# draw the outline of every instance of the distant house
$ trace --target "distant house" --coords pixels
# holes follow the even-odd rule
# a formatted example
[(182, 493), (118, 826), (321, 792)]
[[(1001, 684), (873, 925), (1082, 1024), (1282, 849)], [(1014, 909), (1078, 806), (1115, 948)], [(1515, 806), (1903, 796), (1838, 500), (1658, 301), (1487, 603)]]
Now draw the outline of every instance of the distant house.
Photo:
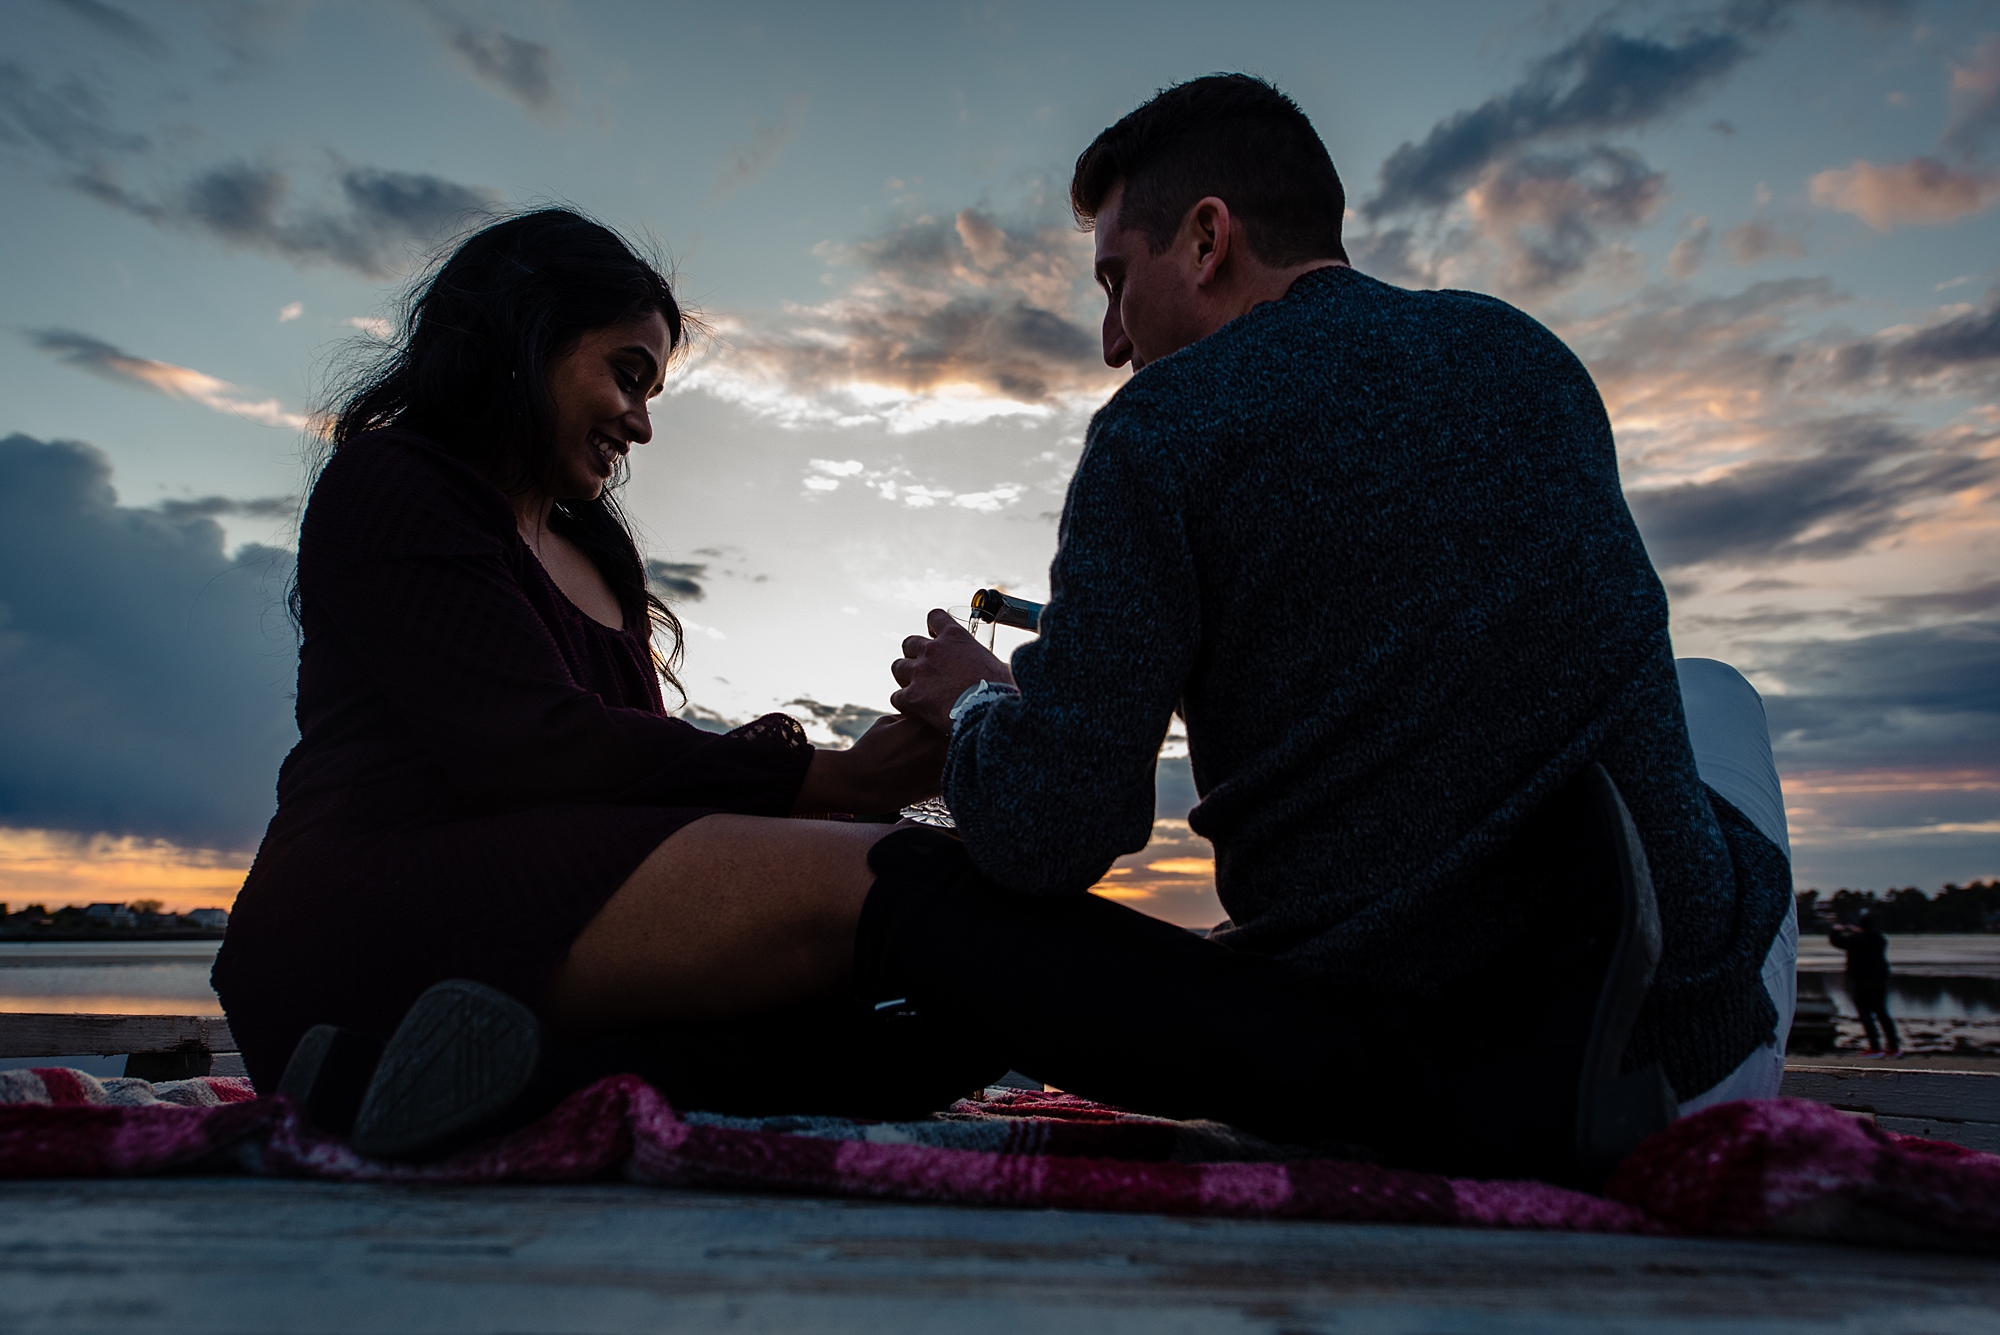
[(183, 915), (187, 921), (199, 927), (211, 929), (225, 929), (228, 923), (229, 915), (227, 911), (219, 908), (198, 908)]
[(128, 928), (136, 926), (137, 918), (124, 904), (106, 903), (94, 903), (85, 908), (84, 917), (87, 924), (93, 926), (102, 924), (113, 927)]

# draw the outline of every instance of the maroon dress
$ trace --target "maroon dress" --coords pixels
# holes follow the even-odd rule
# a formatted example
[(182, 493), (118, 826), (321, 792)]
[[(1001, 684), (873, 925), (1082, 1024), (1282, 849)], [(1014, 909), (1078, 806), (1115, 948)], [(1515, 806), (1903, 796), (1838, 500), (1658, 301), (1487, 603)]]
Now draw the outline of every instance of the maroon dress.
[(314, 1023), (336, 1023), (387, 1037), (419, 992), (447, 977), (477, 978), (538, 1008), (552, 972), (583, 927), (650, 852), (681, 827), (710, 812), (788, 815), (813, 753), (795, 720), (772, 714), (723, 736), (666, 715), (644, 625), (613, 630), (580, 611), (561, 593), (519, 535), (509, 499), (470, 467), (415, 433), (384, 429), (343, 444), (316, 483), (302, 528), (298, 561), (303, 627), (296, 706), (301, 739), (279, 771), (278, 806), (234, 910), (212, 977), (254, 1083), (272, 1089), (297, 1039)]

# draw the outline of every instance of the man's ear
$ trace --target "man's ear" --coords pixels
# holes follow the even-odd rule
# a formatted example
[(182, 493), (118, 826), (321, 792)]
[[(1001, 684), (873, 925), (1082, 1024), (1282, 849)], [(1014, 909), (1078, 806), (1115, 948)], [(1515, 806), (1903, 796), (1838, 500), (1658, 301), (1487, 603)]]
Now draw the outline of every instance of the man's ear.
[(1228, 205), (1220, 197), (1209, 196), (1197, 201), (1188, 215), (1187, 227), (1194, 250), (1196, 287), (1200, 288), (1212, 285), (1221, 274), (1233, 247), (1234, 229)]

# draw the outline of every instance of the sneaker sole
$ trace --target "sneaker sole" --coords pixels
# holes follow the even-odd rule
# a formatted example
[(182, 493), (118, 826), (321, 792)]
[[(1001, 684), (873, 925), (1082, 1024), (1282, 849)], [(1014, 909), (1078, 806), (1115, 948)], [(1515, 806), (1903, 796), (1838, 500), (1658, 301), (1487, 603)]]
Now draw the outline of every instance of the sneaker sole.
[(493, 988), (466, 980), (452, 980), (432, 986), (412, 1006), (384, 1051), (355, 1120), (351, 1143), (358, 1152), (375, 1158), (413, 1158), (440, 1153), (473, 1136), (520, 1099), (534, 1077), (544, 1047), (541, 1023), (527, 1007)]
[(1620, 1071), (1625, 1051), (1655, 973), (1662, 948), (1662, 933), (1653, 889), (1640, 835), (1613, 781), (1601, 765), (1593, 764), (1586, 772), (1591, 801), (1610, 834), (1620, 882), (1620, 926), (1594, 1012), (1578, 1085), (1576, 1160), (1578, 1170), (1594, 1189), (1643, 1139), (1669, 1126), (1677, 1112), (1677, 1098), (1657, 1065), (1629, 1072)]
[(277, 1092), (290, 1096), (314, 1127), (338, 1135), (349, 1134), (385, 1046), (379, 1040), (354, 1030), (323, 1024), (312, 1027), (297, 1043), (284, 1071)]

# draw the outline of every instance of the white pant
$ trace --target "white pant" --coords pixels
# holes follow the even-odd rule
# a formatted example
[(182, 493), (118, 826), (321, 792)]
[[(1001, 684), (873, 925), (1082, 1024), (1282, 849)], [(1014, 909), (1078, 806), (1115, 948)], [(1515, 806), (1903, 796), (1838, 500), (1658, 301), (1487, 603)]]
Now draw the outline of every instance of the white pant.
[[(1737, 808), (1790, 859), (1791, 855), (1782, 794), (1770, 746), (1768, 727), (1759, 693), (1736, 669), (1713, 659), (1688, 658), (1675, 661), (1698, 776)], [(1784, 1067), (1784, 1048), (1795, 1010), (1798, 931), (1795, 905), (1789, 905), (1762, 967), (1762, 979), (1778, 1013), (1775, 1041), (1756, 1050), (1717, 1085), (1678, 1106), (1682, 1117), (1716, 1104), (1741, 1099), (1777, 1097)]]

